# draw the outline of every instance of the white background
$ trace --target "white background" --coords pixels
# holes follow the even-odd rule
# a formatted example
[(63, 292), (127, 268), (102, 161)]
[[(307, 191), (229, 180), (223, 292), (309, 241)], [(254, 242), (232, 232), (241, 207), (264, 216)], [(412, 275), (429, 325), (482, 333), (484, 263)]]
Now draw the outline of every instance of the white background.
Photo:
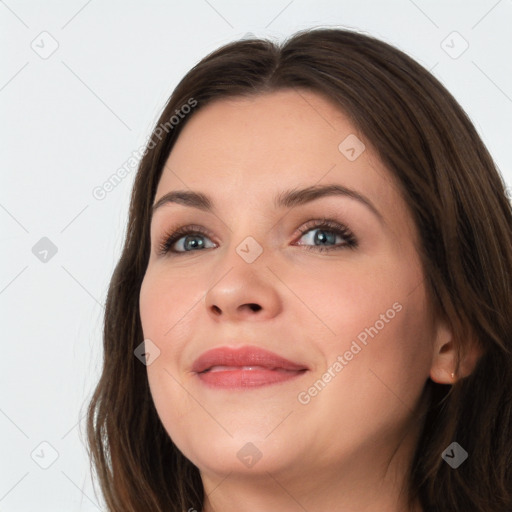
[[(0, 117), (2, 121), (0, 215), (2, 234), (0, 297), (3, 330), (0, 363), (0, 508), (1, 512), (90, 511), (103, 510), (102, 501), (94, 493), (79, 424), (99, 374), (101, 358), (101, 329), (108, 283), (121, 250), (134, 171), (101, 201), (92, 196), (93, 188), (100, 186), (143, 144), (177, 81), (202, 57), (224, 43), (244, 37), (248, 33), (281, 39), (300, 29), (320, 25), (348, 27), (374, 35), (402, 49), (428, 69), (450, 90), (471, 118), (509, 185), (512, 181), (512, 1), (378, 0), (307, 1), (303, 0), (245, 1), (222, 0), (160, 1), (32, 1), (8, 0), (0, 3), (0, 28), (3, 38), (0, 78)], [(45, 236), (57, 247), (57, 253), (43, 263), (31, 250)], [(46, 470), (40, 466), (51, 463), (54, 449), (59, 455)], [(59, 48), (50, 56), (40, 54), (52, 50), (52, 44)], [(467, 43), (467, 51), (453, 59)]]

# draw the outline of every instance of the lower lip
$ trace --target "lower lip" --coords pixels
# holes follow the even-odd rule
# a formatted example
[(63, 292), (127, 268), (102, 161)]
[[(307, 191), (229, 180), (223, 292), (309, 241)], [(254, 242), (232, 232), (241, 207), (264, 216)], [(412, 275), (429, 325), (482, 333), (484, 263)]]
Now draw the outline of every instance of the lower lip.
[(295, 371), (285, 370), (256, 369), (252, 370), (242, 369), (233, 369), (235, 370), (212, 371), (197, 373), (200, 380), (207, 385), (214, 388), (237, 389), (242, 389), (260, 387), (285, 382), (302, 375), (306, 370)]

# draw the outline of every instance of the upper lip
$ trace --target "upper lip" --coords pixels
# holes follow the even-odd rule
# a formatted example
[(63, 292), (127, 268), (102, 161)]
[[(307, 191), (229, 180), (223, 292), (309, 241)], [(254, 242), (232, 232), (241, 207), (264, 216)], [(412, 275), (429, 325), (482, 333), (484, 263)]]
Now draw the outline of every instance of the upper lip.
[(233, 367), (254, 366), (258, 366), (270, 369), (299, 370), (308, 370), (308, 367), (303, 364), (291, 361), (270, 351), (258, 347), (248, 346), (238, 348), (226, 347), (220, 347), (209, 350), (200, 355), (194, 362), (192, 367), (192, 371), (198, 373), (208, 370), (215, 366), (229, 366)]

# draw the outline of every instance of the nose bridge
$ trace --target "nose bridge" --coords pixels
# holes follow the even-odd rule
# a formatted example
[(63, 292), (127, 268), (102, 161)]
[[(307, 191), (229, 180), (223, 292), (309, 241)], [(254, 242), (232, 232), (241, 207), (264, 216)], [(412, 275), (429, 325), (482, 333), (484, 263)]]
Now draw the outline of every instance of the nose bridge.
[(266, 237), (258, 232), (256, 234), (253, 230), (253, 235), (249, 234), (245, 236), (242, 234), (243, 238), (237, 243), (235, 234), (234, 245), (234, 250), (245, 264), (252, 265), (259, 260), (262, 261), (261, 257), (263, 253), (269, 250), (268, 244), (266, 242)]
[(212, 271), (211, 284), (206, 295), (206, 304), (209, 310), (215, 317), (222, 316), (228, 317), (241, 314), (245, 315), (259, 312), (259, 318), (274, 314), (279, 302), (274, 275), (267, 267), (269, 250), (268, 241), (268, 233), (270, 229), (268, 224), (256, 218), (249, 209), (245, 209), (244, 213), (229, 223), (230, 230), (229, 239), (226, 243), (225, 250), (220, 252), (219, 266)]
[(269, 249), (268, 243), (270, 239), (270, 234), (272, 226), (270, 217), (264, 215), (256, 206), (254, 202), (246, 202), (244, 206), (243, 201), (238, 208), (234, 210), (232, 216), (226, 220), (226, 224), (229, 228), (229, 235), (228, 250), (234, 253), (227, 256), (235, 262), (245, 263), (250, 265), (261, 260), (262, 254)]
[(237, 234), (237, 230), (233, 230), (231, 239), (220, 257), (219, 266), (212, 276), (213, 281), (212, 285), (217, 282), (221, 285), (229, 282), (231, 286), (246, 288), (250, 283), (254, 283), (256, 277), (267, 273), (266, 265), (268, 261), (266, 257), (269, 249), (259, 242), (263, 238), (257, 235), (259, 240), (250, 235), (245, 237), (243, 230), (241, 235)]

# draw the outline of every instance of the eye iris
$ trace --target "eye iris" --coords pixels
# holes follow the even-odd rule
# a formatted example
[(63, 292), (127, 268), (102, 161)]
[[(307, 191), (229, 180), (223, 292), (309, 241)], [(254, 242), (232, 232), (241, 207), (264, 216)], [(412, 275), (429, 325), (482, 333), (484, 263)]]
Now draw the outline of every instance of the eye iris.
[[(329, 243), (334, 243), (335, 241), (336, 236), (332, 231), (322, 230), (317, 230), (318, 232), (316, 236), (315, 234), (315, 242), (319, 242), (323, 244), (327, 241)], [(325, 233), (329, 233), (327, 234), (331, 236), (326, 236)]]
[[(203, 235), (189, 235), (184, 237), (185, 242), (184, 243), (185, 250), (192, 249), (204, 246), (204, 242), (199, 238)], [(191, 243), (186, 243), (189, 242)]]

